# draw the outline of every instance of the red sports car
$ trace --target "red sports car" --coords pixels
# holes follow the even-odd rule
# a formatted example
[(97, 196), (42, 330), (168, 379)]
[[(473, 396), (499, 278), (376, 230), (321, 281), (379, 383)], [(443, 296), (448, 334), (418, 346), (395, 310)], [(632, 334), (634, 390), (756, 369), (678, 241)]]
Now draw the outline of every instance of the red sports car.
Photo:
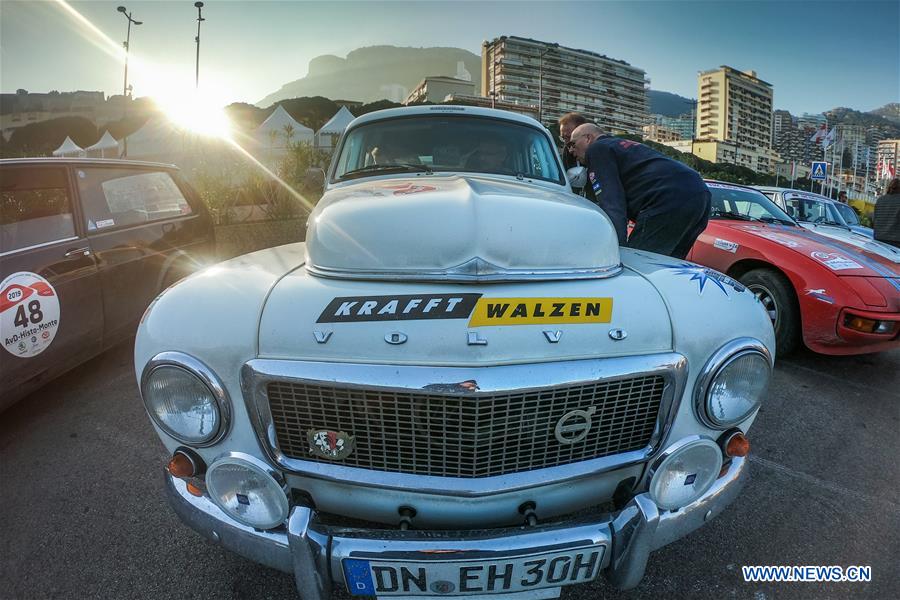
[(785, 355), (795, 349), (801, 340), (813, 351), (826, 354), (860, 354), (900, 348), (900, 251), (888, 246), (875, 252), (822, 236), (798, 226), (794, 220), (759, 191), (739, 185), (707, 181), (712, 197), (712, 209), (709, 225), (694, 245), (688, 259), (727, 274), (752, 290), (770, 313), (775, 330), (778, 354)]

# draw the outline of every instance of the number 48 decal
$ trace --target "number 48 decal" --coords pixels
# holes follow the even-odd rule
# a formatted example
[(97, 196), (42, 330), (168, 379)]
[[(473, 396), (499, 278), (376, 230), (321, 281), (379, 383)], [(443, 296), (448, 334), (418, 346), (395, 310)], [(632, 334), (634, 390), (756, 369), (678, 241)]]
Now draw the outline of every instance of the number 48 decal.
[(23, 304), (19, 306), (14, 320), (14, 325), (25, 328), (29, 326), (29, 324), (39, 324), (43, 319), (43, 314), (41, 310), (40, 301), (34, 300), (28, 303), (28, 315), (26, 315), (26, 308)]
[(18, 272), (5, 277), (0, 284), (0, 340), (5, 350), (16, 357), (25, 359), (37, 356), (51, 345), (59, 329), (60, 323), (60, 306), (58, 294), (47, 279), (35, 273), (27, 272)]

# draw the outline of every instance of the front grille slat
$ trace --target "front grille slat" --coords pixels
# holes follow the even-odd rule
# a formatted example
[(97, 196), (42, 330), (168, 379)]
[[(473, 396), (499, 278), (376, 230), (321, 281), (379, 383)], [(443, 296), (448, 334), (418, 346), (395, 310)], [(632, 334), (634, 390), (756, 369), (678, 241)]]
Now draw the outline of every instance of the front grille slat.
[[(462, 395), (420, 391), (401, 391), (282, 381), (270, 382), (266, 388), (279, 449), (289, 458), (399, 473), (462, 478), (488, 477), (556, 466), (643, 449), (650, 443), (659, 413), (666, 381), (661, 375), (647, 375), (633, 378), (519, 392)], [(355, 451), (340, 462), (311, 455), (306, 431), (324, 429), (345, 432), (355, 437)], [(590, 430), (584, 441), (562, 445), (554, 436), (555, 425), (567, 412), (595, 407)]]

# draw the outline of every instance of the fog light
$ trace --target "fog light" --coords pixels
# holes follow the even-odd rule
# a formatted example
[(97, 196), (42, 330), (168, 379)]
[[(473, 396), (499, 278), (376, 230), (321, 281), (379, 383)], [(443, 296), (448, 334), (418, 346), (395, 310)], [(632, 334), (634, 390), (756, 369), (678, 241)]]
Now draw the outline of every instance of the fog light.
[(693, 436), (681, 440), (667, 449), (657, 460), (651, 470), (649, 494), (659, 508), (670, 510), (686, 506), (701, 497), (710, 487), (718, 476), (722, 466), (722, 456), (721, 449), (713, 440), (697, 436)]
[(894, 331), (895, 323), (894, 321), (875, 320), (853, 315), (847, 315), (844, 321), (844, 325), (850, 329), (866, 333), (885, 334), (889, 334)]
[(206, 475), (207, 492), (212, 501), (229, 516), (242, 524), (259, 529), (270, 529), (279, 525), (286, 519), (288, 512), (288, 501), (284, 488), (275, 478), (275, 472), (259, 461), (247, 455), (237, 456), (233, 455), (214, 462), (209, 468)]

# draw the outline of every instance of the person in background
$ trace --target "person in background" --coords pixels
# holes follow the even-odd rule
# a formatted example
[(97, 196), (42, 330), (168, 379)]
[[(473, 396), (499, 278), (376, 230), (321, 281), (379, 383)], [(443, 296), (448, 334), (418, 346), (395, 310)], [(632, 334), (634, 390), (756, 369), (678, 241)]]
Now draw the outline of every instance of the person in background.
[(847, 192), (842, 191), (838, 193), (837, 201), (842, 203), (844, 204), (848, 204), (848, 197), (846, 193)]
[[(694, 242), (707, 225), (710, 211), (711, 195), (700, 175), (692, 169), (640, 143), (605, 135), (600, 127), (591, 123), (581, 125), (573, 131), (570, 141), (574, 155), (588, 168), (588, 187), (592, 188), (598, 204), (610, 218), (615, 228), (621, 245), (684, 259)], [(636, 222), (631, 235), (627, 235), (628, 220)]]
[[(566, 171), (576, 166), (580, 166), (578, 160), (571, 151), (571, 133), (579, 126), (591, 122), (583, 115), (576, 112), (571, 112), (563, 115), (558, 121), (559, 125), (560, 137), (563, 143), (561, 157)], [(582, 188), (574, 188), (573, 191), (582, 195), (596, 204), (596, 200), (591, 186), (586, 185)]]
[(576, 112), (569, 112), (560, 117), (558, 121), (559, 125), (560, 138), (563, 143), (562, 156), (563, 163), (566, 170), (578, 165), (577, 158), (573, 155), (569, 146), (572, 133), (578, 126), (590, 122), (585, 116)]
[(894, 246), (900, 248), (900, 178), (894, 178), (887, 185), (885, 194), (877, 199), (875, 207), (873, 220), (874, 238), (878, 241), (884, 242)]

